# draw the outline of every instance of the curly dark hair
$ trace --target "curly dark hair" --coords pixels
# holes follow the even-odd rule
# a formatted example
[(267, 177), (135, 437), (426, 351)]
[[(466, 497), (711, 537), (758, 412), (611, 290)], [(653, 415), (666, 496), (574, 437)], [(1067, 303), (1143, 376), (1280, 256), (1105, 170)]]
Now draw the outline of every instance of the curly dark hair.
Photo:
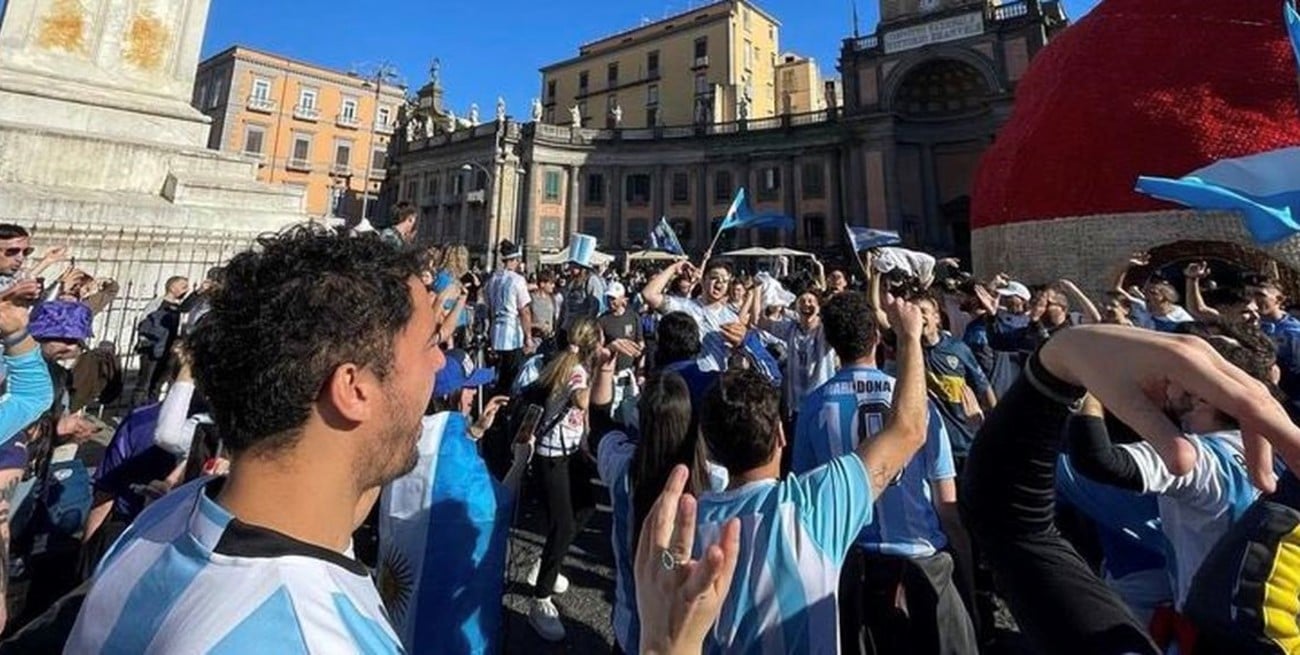
[(826, 343), (835, 350), (841, 361), (846, 363), (858, 360), (873, 352), (879, 341), (879, 334), (873, 310), (865, 293), (854, 291), (847, 291), (831, 297), (820, 309)]
[(1212, 321), (1179, 323), (1176, 327), (1176, 332), (1201, 338), (1214, 348), (1223, 358), (1252, 377), (1272, 387), (1271, 378), (1272, 369), (1277, 360), (1275, 343), (1257, 326), (1233, 320), (1216, 320)]
[(407, 281), (420, 273), (420, 253), (410, 248), (395, 249), (373, 234), (349, 238), (301, 225), (259, 239), (255, 247), (234, 257), (225, 268), (225, 284), (212, 291), (210, 312), (188, 338), (197, 387), (207, 399), (220, 433), (232, 452), (274, 452), (294, 443), (324, 382), (338, 366), (350, 362), (369, 369), (382, 379), (392, 369), (394, 337), (409, 321), (414, 309)]
[(751, 370), (729, 370), (722, 375), (706, 394), (700, 417), (700, 427), (711, 457), (733, 474), (751, 470), (769, 462), (775, 449), (778, 432), (781, 426), (779, 391), (760, 374)]

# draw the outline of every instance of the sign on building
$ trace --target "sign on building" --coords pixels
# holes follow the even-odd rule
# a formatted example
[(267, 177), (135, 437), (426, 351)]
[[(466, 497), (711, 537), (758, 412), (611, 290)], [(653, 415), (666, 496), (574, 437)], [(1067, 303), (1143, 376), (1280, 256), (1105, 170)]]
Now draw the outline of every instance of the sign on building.
[(984, 30), (984, 19), (981, 11), (961, 15), (887, 32), (882, 39), (885, 53), (895, 53), (934, 44), (947, 42), (982, 34)]

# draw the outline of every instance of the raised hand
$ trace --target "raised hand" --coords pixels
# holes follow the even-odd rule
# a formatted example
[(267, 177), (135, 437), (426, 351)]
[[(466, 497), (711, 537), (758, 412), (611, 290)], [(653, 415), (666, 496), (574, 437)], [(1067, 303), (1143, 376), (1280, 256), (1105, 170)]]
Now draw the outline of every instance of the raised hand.
[(733, 519), (724, 525), (719, 542), (708, 546), (701, 560), (691, 560), (695, 538), (696, 504), (694, 497), (684, 493), (689, 471), (679, 464), (673, 470), (663, 491), (652, 507), (643, 524), (634, 565), (635, 584), (641, 629), (641, 651), (649, 655), (699, 655), (708, 630), (717, 619), (730, 587), (739, 554), (739, 519)]
[(901, 339), (920, 340), (924, 325), (924, 320), (919, 306), (903, 299), (891, 295), (886, 297), (883, 303), (885, 312), (890, 326)]
[(1300, 428), (1293, 424), (1265, 386), (1225, 360), (1203, 341), (1193, 337), (1168, 335), (1121, 326), (1091, 325), (1071, 328), (1055, 335), (1039, 353), (1041, 363), (1049, 372), (1065, 381), (1088, 389), (1104, 406), (1149, 441), (1175, 475), (1187, 474), (1195, 464), (1196, 450), (1164, 412), (1169, 403), (1189, 395), (1201, 399), (1239, 422), (1248, 468), (1254, 485), (1268, 492), (1275, 486), (1272, 463), (1273, 446), (1277, 448), (1292, 471), (1300, 471)]
[(1132, 255), (1128, 261), (1128, 265), (1136, 267), (1143, 267), (1150, 264), (1150, 255), (1146, 252), (1137, 252)]
[(1199, 280), (1209, 276), (1210, 272), (1207, 262), (1194, 262), (1188, 264), (1183, 271), (1186, 278)]

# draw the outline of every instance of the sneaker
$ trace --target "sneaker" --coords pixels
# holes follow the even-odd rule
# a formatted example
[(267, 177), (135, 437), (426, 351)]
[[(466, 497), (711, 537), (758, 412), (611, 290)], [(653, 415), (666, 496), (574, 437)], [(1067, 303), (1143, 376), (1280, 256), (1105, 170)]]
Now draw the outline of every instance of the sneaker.
[(552, 600), (548, 598), (533, 599), (529, 614), (529, 623), (542, 639), (549, 642), (555, 642), (564, 641), (566, 634), (560, 618), (559, 613)]
[[(551, 592), (556, 595), (564, 594), (570, 588), (570, 582), (561, 572), (557, 576)], [(526, 580), (530, 586), (536, 586), (540, 573), (540, 560), (535, 560), (529, 570)]]

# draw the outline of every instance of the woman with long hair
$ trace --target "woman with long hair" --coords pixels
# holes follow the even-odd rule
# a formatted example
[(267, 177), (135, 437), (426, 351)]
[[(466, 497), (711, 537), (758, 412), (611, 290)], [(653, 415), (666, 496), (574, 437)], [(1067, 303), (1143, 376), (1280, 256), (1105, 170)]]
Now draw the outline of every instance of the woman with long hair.
[(549, 361), (533, 384), (521, 393), (526, 398), (535, 398), (543, 409), (536, 430), (536, 453), (534, 469), (548, 518), (545, 543), (540, 558), (528, 574), (528, 582), (534, 585), (534, 597), (529, 614), (530, 623), (543, 639), (554, 642), (564, 640), (565, 630), (550, 596), (567, 590), (569, 581), (559, 573), (564, 556), (594, 509), (594, 495), (590, 482), (590, 463), (581, 449), (585, 435), (591, 361), (601, 347), (601, 331), (594, 321), (581, 317), (568, 330), (568, 346)]
[[(646, 381), (638, 398), (636, 424), (625, 426), (612, 426), (596, 443), (599, 476), (609, 488), (614, 517), (611, 538), (615, 561), (616, 582), (613, 621), (617, 652), (631, 655), (639, 652), (640, 635), (633, 576), (633, 557), (641, 526), (675, 465), (685, 464), (691, 472), (686, 492), (696, 495), (710, 487), (704, 446), (693, 423), (690, 391), (682, 377), (672, 372), (653, 373)], [(603, 433), (596, 417), (609, 417), (608, 406), (613, 400), (614, 361), (603, 353), (599, 357), (591, 399), (593, 420), (592, 435)]]

